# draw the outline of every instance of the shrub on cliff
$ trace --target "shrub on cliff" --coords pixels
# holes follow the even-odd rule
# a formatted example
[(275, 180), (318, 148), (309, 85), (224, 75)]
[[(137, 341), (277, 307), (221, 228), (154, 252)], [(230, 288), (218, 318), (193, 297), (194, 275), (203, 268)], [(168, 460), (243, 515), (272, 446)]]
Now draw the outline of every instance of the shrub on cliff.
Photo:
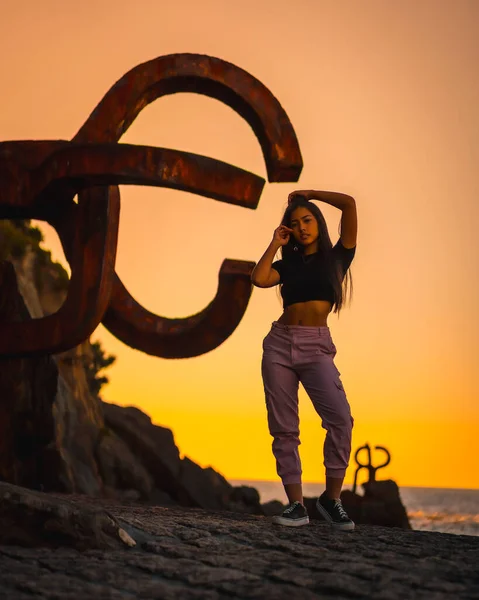
[(41, 269), (46, 267), (52, 270), (54, 276), (55, 286), (58, 290), (65, 290), (68, 285), (69, 277), (67, 272), (60, 263), (52, 260), (51, 256), (51, 252), (40, 247), (43, 240), (42, 232), (36, 227), (31, 226), (30, 220), (0, 220), (0, 260), (5, 260), (11, 258), (21, 260), (30, 249), (36, 257), (36, 264), (35, 283), (40, 290), (42, 284)]
[(113, 355), (107, 355), (101, 346), (100, 342), (96, 341), (91, 343), (92, 355), (92, 360), (90, 361), (85, 360), (84, 363), (89, 388), (92, 394), (98, 396), (102, 386), (109, 382), (109, 378), (104, 375), (99, 373), (114, 363), (117, 357)]

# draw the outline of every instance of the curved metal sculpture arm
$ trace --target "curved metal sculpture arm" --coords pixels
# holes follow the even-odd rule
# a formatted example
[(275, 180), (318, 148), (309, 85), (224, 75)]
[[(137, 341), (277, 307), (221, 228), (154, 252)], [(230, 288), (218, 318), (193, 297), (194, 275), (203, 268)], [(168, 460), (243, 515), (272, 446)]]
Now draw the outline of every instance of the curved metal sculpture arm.
[[(364, 467), (369, 469), (371, 465), (371, 450), (369, 444), (366, 443), (366, 444), (356, 449), (354, 456), (354, 459), (358, 466), (360, 468)], [(367, 464), (361, 463), (358, 458), (359, 455), (362, 450), (367, 450), (368, 462)]]
[(386, 466), (390, 463), (391, 459), (391, 457), (390, 453), (387, 448), (386, 448), (382, 446), (375, 446), (376, 451), (377, 450), (382, 450), (386, 455), (386, 461), (376, 466), (375, 469), (377, 470)]
[(236, 328), (244, 315), (251, 293), (251, 273), (256, 263), (226, 259), (220, 268), (218, 289), (215, 298), (204, 310), (190, 317), (174, 319), (159, 316), (148, 311), (135, 301), (116, 275), (110, 306), (101, 321), (110, 332), (130, 346), (150, 354), (167, 358), (186, 358), (201, 355), (214, 349), (229, 337)]
[(100, 322), (109, 302), (113, 283), (114, 267), (116, 254), (120, 203), (118, 187), (90, 189), (80, 193), (78, 205), (72, 202), (62, 207), (64, 222), (70, 223), (70, 227), (57, 229), (63, 244), (68, 237), (67, 250), (72, 274), (65, 301), (56, 313), (42, 318), (19, 322), (0, 322), (0, 357), (16, 357), (58, 353), (69, 349), (79, 344), (89, 337)]
[[(41, 347), (46, 352), (60, 352), (57, 338), (51, 339), (45, 328), (50, 327), (64, 336), (66, 346), (72, 347), (72, 321), (85, 321), (79, 312), (71, 309), (72, 298), (79, 298), (78, 285), (80, 280), (91, 287), (75, 261), (77, 254), (86, 260), (88, 245), (84, 254), (81, 244), (74, 249), (72, 245), (77, 229), (85, 226), (82, 220), (77, 225), (76, 220), (83, 214), (71, 200), (74, 194), (86, 186), (111, 183), (129, 183), (164, 186), (199, 193), (230, 203), (255, 208), (265, 180), (248, 172), (210, 158), (174, 150), (117, 144), (67, 145), (63, 142), (45, 142), (29, 146), (27, 142), (21, 146), (29, 152), (28, 169), (24, 170), (23, 195), (19, 198), (11, 194), (7, 195), (16, 203), (16, 208), (28, 210), (38, 218), (45, 218), (57, 230), (67, 259), (72, 266), (72, 278), (66, 303), (57, 314), (24, 325), (25, 335), (16, 337), (17, 343), (0, 349), (0, 354), (7, 351), (20, 355), (35, 354), (40, 348), (32, 339), (43, 340)], [(221, 271), (217, 297), (204, 312), (189, 319), (171, 322), (178, 325), (181, 341), (173, 342), (174, 335), (167, 336), (167, 343), (159, 334), (155, 345), (152, 332), (167, 331), (169, 319), (151, 314), (136, 303), (116, 275), (109, 280), (108, 294), (112, 290), (109, 315), (106, 319), (106, 326), (117, 332), (120, 339), (131, 346), (158, 356), (169, 355), (187, 357), (191, 351), (196, 355), (210, 350), (223, 341), (235, 330), (248, 303), (251, 292), (249, 276), (254, 264), (245, 271), (244, 262), (227, 261)], [(95, 315), (82, 329), (83, 340), (87, 338), (98, 324), (98, 311), (106, 311), (106, 298), (89, 295), (89, 306), (83, 306), (83, 314)], [(81, 207), (87, 201), (104, 201), (100, 190), (82, 196)], [(145, 321), (156, 324), (153, 330), (141, 326)], [(101, 265), (102, 252), (91, 261)], [(124, 309), (132, 303), (137, 307), (134, 312)], [(207, 331), (212, 322), (218, 323), (212, 332)], [(117, 203), (119, 213), (119, 191), (115, 186)], [(222, 319), (212, 319), (216, 310)], [(118, 215), (111, 225), (118, 227)], [(10, 339), (14, 331), (4, 331)], [(198, 338), (195, 344), (190, 343), (193, 337)], [(180, 334), (187, 330), (187, 338)], [(63, 322), (67, 314), (69, 323)], [(188, 344), (182, 345), (188, 337)]]
[(214, 98), (228, 105), (248, 122), (260, 142), (270, 182), (297, 182), (302, 169), (302, 159), (296, 135), (287, 114), (273, 94), (257, 79), (242, 69), (229, 62), (205, 55), (184, 53), (163, 56), (136, 66), (123, 76), (107, 93), (74, 137), (74, 142), (114, 142), (119, 140), (145, 106), (163, 96), (179, 92), (193, 92)]
[[(167, 319), (150, 313), (138, 305), (110, 268), (113, 256), (111, 242), (117, 222), (105, 213), (96, 213), (105, 203), (100, 191), (80, 192), (82, 209), (68, 208), (75, 193), (92, 185), (118, 183), (165, 186), (185, 190), (226, 202), (252, 208), (257, 206), (264, 180), (250, 173), (208, 158), (172, 150), (120, 145), (113, 147), (144, 107), (161, 96), (178, 92), (194, 92), (215, 98), (229, 105), (251, 125), (261, 145), (270, 181), (297, 181), (302, 168), (302, 161), (297, 138), (288, 117), (277, 100), (263, 84), (242, 69), (216, 58), (191, 54), (178, 54), (158, 58), (133, 68), (112, 87), (72, 141), (16, 142), (0, 145), (0, 176), (5, 193), (0, 200), (0, 218), (44, 218), (57, 228), (68, 259), (74, 263), (69, 299), (58, 313), (31, 323), (38, 335), (25, 351), (51, 352), (53, 348), (73, 346), (81, 330), (85, 340), (94, 329), (88, 330), (106, 307), (107, 290), (114, 278), (110, 304), (104, 321), (126, 344), (158, 356), (179, 358), (197, 355), (215, 348), (234, 331), (245, 311), (251, 294), (250, 273), (255, 263), (226, 260), (220, 272), (217, 296), (202, 312), (185, 319)], [(54, 340), (43, 337), (42, 328), (49, 318)], [(80, 246), (77, 242), (82, 231), (89, 232)], [(76, 212), (83, 216), (81, 222), (75, 224)], [(79, 295), (76, 305), (74, 301), (75, 289)], [(13, 346), (20, 353), (20, 343)], [(94, 317), (87, 320), (89, 310)], [(102, 150), (97, 144), (106, 144)]]
[(170, 149), (114, 143), (110, 144), (70, 145), (50, 155), (30, 176), (29, 202), (34, 198), (37, 205), (50, 202), (53, 190), (69, 180), (69, 190), (74, 193), (91, 186), (120, 184), (143, 185), (165, 187), (190, 192), (231, 204), (253, 209), (257, 207), (264, 184), (264, 179), (247, 171), (215, 159), (192, 153)]
[[(207, 56), (191, 54), (176, 54), (158, 58), (136, 67), (119, 80), (108, 92), (76, 135), (73, 141), (80, 143), (118, 141), (144, 107), (156, 99), (168, 94), (180, 92), (194, 92), (215, 98), (230, 106), (251, 125), (261, 145), (270, 181), (296, 181), (302, 169), (302, 160), (296, 135), (287, 115), (277, 100), (263, 84), (243, 70), (228, 62)], [(214, 348), (234, 330), (246, 309), (251, 293), (250, 274), (228, 284), (233, 290), (235, 311), (231, 311), (232, 297), (222, 293), (223, 280), (221, 274), (218, 293), (214, 301), (202, 313), (182, 322), (189, 334), (184, 336), (179, 329), (168, 337), (168, 344), (160, 333), (168, 322), (175, 326), (179, 322), (154, 315), (140, 306), (123, 286), (116, 280), (109, 309), (103, 322), (126, 344), (154, 355), (166, 357), (189, 357)], [(201, 324), (206, 322), (206, 315), (213, 326), (214, 322), (217, 332), (213, 337)], [(218, 323), (222, 326), (227, 335), (221, 334)], [(192, 339), (199, 348), (193, 348)]]
[[(203, 312), (185, 319), (172, 319), (152, 314), (136, 302), (115, 273), (109, 308), (101, 321), (109, 330), (126, 344), (150, 354), (167, 358), (182, 358), (199, 355), (215, 348), (231, 335), (239, 323), (246, 309), (252, 290), (250, 275), (255, 263), (226, 260), (220, 272), (217, 296)], [(170, 187), (196, 192), (198, 187), (202, 194), (228, 201), (232, 198), (246, 199), (250, 205), (259, 198), (263, 180), (247, 172), (212, 159), (171, 150), (115, 145), (105, 165), (102, 146), (91, 145), (94, 153), (88, 152), (88, 160), (93, 162), (91, 168), (82, 162), (82, 147), (65, 150), (47, 161), (55, 166), (54, 173), (46, 167), (35, 183), (37, 193), (51, 177), (66, 177), (79, 182), (92, 184), (97, 182), (116, 181), (115, 177), (119, 177), (123, 183), (138, 182)], [(59, 232), (73, 225), (62, 219), (54, 223)], [(60, 237), (68, 258), (68, 234)], [(156, 174), (151, 165), (157, 168)]]

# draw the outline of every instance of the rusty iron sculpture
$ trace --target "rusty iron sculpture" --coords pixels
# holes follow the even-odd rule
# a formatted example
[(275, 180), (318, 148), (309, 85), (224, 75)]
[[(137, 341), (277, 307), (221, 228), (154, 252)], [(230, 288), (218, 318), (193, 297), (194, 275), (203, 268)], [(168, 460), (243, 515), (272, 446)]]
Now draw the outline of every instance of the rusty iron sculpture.
[(116, 254), (120, 208), (119, 185), (129, 184), (164, 187), (191, 192), (220, 201), (252, 209), (257, 207), (265, 182), (261, 177), (218, 160), (177, 150), (117, 143), (143, 108), (160, 97), (179, 92), (193, 92), (214, 98), (228, 105), (249, 123), (260, 143), (269, 182), (297, 182), (302, 169), (302, 160), (298, 142), (290, 120), (278, 101), (262, 83), (241, 68), (220, 59), (197, 54), (174, 54), (157, 58), (133, 68), (110, 89), (71, 141), (16, 141), (0, 143), (0, 219), (16, 218), (45, 220), (57, 230), (72, 273), (65, 303), (55, 314), (25, 322), (0, 322), (0, 358), (62, 352), (87, 339), (100, 322), (125, 344), (152, 355), (167, 358), (185, 358), (203, 354), (219, 346), (236, 329), (246, 310), (252, 291), (250, 276), (255, 262), (225, 259), (220, 269), (218, 290), (212, 302), (200, 312), (187, 318), (171, 319), (151, 313), (135, 301), (114, 270)]
[[(376, 481), (376, 471), (390, 464), (391, 457), (389, 452), (384, 446), (375, 446), (374, 449), (382, 451), (386, 454), (386, 461), (376, 466), (372, 466), (371, 448), (367, 442), (364, 446), (359, 447), (356, 451), (354, 456), (357, 466), (354, 477), (352, 492), (356, 494), (357, 480), (359, 471), (364, 468), (368, 471), (368, 483)], [(367, 463), (361, 463), (358, 459), (358, 455), (363, 450), (367, 450)]]

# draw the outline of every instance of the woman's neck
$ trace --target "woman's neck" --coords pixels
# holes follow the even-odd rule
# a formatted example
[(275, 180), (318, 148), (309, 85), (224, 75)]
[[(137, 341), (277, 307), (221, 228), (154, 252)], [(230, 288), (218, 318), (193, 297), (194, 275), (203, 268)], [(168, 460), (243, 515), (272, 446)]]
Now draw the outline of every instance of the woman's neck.
[(317, 241), (312, 244), (309, 245), (304, 249), (303, 254), (306, 255), (310, 255), (318, 252), (318, 243)]

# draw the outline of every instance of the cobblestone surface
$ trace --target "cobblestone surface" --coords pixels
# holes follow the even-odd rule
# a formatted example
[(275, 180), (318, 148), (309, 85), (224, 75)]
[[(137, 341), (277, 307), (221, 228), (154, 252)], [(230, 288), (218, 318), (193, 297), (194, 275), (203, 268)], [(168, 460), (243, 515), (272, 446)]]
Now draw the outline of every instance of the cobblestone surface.
[(137, 541), (136, 547), (117, 550), (92, 550), (81, 552), (69, 549), (23, 548), (16, 546), (0, 546), (0, 600), (53, 599), (121, 599), (142, 598), (167, 600), (198, 599), (212, 600), (241, 598), (250, 599), (304, 600), (321, 598), (330, 599), (422, 599), (426, 600), (479, 599), (479, 538), (366, 526), (360, 526), (353, 533), (334, 532), (325, 523), (315, 522), (300, 528), (278, 528), (265, 517), (195, 510), (112, 505), (102, 502), (101, 506)]

